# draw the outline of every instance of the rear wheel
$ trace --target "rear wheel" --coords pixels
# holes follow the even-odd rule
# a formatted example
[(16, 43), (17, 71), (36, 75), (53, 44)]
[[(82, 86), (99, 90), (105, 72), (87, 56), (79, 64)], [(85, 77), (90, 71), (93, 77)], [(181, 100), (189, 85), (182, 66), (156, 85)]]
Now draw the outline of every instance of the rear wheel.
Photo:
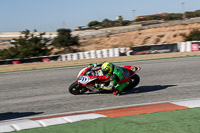
[(80, 85), (76, 80), (75, 82), (70, 85), (69, 88), (69, 92), (74, 95), (77, 95), (85, 93), (87, 90)]
[(126, 90), (130, 90), (134, 88), (139, 84), (140, 80), (140, 79), (139, 75), (135, 74), (133, 75), (135, 76), (132, 76), (128, 86), (124, 89)]

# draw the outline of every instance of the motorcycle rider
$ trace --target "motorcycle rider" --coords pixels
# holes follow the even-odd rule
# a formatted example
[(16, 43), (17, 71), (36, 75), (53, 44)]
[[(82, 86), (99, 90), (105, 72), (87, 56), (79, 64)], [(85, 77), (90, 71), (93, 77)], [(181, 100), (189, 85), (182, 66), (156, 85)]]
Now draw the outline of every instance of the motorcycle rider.
[[(123, 79), (128, 79), (128, 78), (130, 74), (129, 75), (129, 70), (123, 67), (118, 66), (113, 64), (109, 62), (105, 62), (105, 63), (96, 64), (92, 64), (93, 67), (100, 67), (101, 65), (101, 69), (102, 71), (104, 76), (109, 77), (109, 81), (110, 81), (108, 86), (104, 86), (104, 84), (99, 84), (98, 88), (99, 86), (101, 89), (108, 90), (114, 90), (113, 94), (119, 96), (125, 87), (127, 87), (129, 83), (129, 81)], [(126, 82), (121, 82), (122, 80)]]

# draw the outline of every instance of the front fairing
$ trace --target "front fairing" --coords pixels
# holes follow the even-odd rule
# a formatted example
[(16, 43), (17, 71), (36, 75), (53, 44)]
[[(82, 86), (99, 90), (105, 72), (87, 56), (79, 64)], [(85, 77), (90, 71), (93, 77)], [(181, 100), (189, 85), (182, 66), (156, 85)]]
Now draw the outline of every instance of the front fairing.
[(86, 76), (80, 75), (78, 79), (78, 82), (82, 84), (86, 84), (85, 85), (97, 79), (97, 77), (95, 76)]
[(84, 74), (83, 70), (84, 71), (85, 71), (89, 68), (88, 67), (84, 67), (86, 68), (80, 69), (82, 70), (78, 73), (77, 78), (79, 78), (79, 76)]
[[(85, 67), (87, 68), (83, 68), (79, 73), (77, 77), (77, 81), (83, 85), (86, 85), (91, 82), (97, 79), (97, 77), (95, 73), (95, 71), (94, 73), (91, 69), (93, 68), (89, 67)], [(91, 76), (92, 75), (94, 76)]]

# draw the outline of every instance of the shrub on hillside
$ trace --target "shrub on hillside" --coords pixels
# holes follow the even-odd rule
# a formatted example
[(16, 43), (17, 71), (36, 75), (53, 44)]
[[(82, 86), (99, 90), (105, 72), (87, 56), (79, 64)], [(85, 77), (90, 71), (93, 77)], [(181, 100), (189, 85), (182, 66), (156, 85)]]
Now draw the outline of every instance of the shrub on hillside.
[(72, 36), (71, 31), (70, 29), (58, 29), (57, 32), (58, 32), (58, 36), (53, 39), (52, 44), (52, 45), (60, 50), (60, 51), (55, 54), (60, 54), (72, 52), (76, 52), (80, 50), (77, 49), (75, 48), (80, 46), (80, 45), (78, 41), (79, 41), (79, 37), (77, 36)]
[(200, 40), (200, 29), (193, 29), (189, 34), (189, 35), (184, 36), (184, 41), (196, 41)]
[(21, 31), (22, 35), (19, 39), (14, 39), (13, 43), (12, 41), (13, 46), (7, 49), (1, 50), (0, 53), (0, 59), (19, 59), (33, 57), (42, 56), (46, 56), (51, 54), (51, 50), (53, 49), (48, 49), (48, 44), (49, 46), (50, 39), (46, 38), (45, 38), (42, 36), (46, 34), (45, 33), (41, 33), (38, 35), (33, 34), (35, 33), (30, 33), (30, 31), (28, 30), (26, 30), (22, 32)]

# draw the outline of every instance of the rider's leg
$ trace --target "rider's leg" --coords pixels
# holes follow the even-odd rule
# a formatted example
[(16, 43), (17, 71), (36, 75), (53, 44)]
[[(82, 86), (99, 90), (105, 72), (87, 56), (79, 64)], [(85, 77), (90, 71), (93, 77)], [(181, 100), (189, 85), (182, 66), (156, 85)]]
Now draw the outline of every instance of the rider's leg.
[(118, 84), (115, 86), (115, 90), (113, 94), (116, 95), (120, 94), (127, 85), (128, 87), (129, 82), (125, 82), (125, 83)]

